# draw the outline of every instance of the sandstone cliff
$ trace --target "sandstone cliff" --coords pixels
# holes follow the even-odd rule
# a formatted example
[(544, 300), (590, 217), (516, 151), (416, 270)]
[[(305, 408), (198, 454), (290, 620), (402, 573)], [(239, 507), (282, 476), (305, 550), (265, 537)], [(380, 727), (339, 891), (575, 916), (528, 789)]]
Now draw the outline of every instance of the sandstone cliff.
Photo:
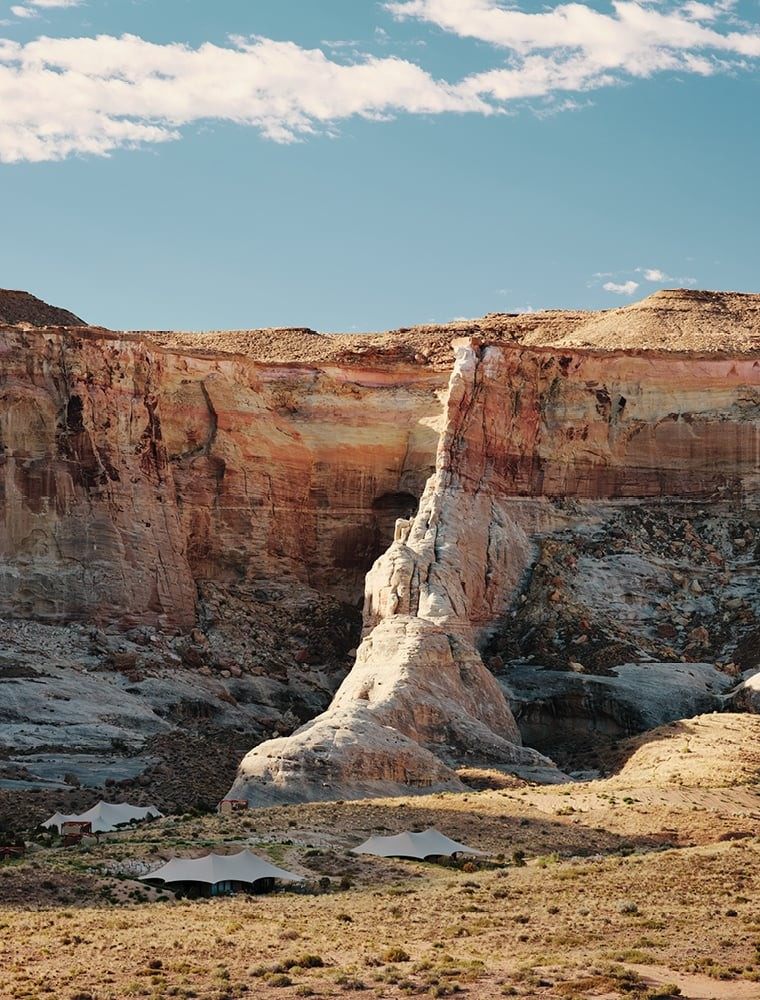
[[(665, 497), (716, 501), (728, 494), (739, 506), (757, 507), (760, 384), (758, 360), (752, 357), (674, 359), (662, 353), (644, 357), (484, 345), (461, 341), (450, 385), (436, 472), (428, 483), (415, 519), (398, 522), (394, 543), (368, 574), (364, 617), (367, 634), (354, 667), (325, 714), (288, 738), (258, 746), (243, 762), (231, 794), (259, 802), (401, 791), (402, 786), (454, 787), (456, 766), (506, 766), (513, 772), (548, 764), (519, 747), (520, 738), (502, 692), (497, 692), (476, 651), (507, 613), (533, 560), (538, 538), (601, 513), (587, 502)], [(569, 516), (551, 502), (560, 499), (587, 505)], [(391, 761), (402, 746), (404, 768), (394, 772)], [(465, 682), (452, 696), (451, 675)], [(453, 770), (442, 775), (441, 763)]]
[(394, 517), (413, 509), (434, 461), (442, 379), (436, 372), (400, 364), (391, 373), (366, 366), (270, 366), (237, 356), (171, 351), (138, 336), (110, 335), (100, 331), (6, 329), (0, 349), (2, 520), (0, 524), (0, 614), (60, 621), (68, 619), (191, 628), (196, 621), (196, 583), (210, 580), (226, 586), (243, 581), (292, 579), (351, 601), (361, 593), (364, 572), (391, 537)]
[[(0, 484), (0, 615), (8, 619), (0, 651), (0, 681), (14, 687), (0, 730), (0, 747), (77, 746), (72, 691), (82, 695), (76, 718), (106, 714), (85, 732), (89, 753), (126, 739), (131, 746), (210, 724), (235, 734), (235, 747), (307, 726), (292, 738), (261, 744), (245, 762), (236, 786), (255, 801), (366, 794), (401, 788), (459, 787), (461, 765), (553, 769), (519, 737), (554, 755), (558, 740), (628, 732), (680, 714), (720, 707), (725, 685), (756, 664), (760, 586), (757, 577), (760, 405), (760, 296), (674, 291), (604, 314), (554, 312), (507, 316), (374, 335), (328, 336), (301, 329), (202, 334), (116, 333), (82, 326), (70, 313), (35, 322), (28, 300), (0, 331)], [(330, 711), (318, 718), (353, 662), (365, 576), (364, 641)], [(34, 676), (34, 644), (50, 661), (49, 677)], [(19, 619), (30, 623), (21, 675), (18, 656)], [(678, 661), (696, 664), (694, 674), (667, 668)], [(655, 677), (668, 677), (666, 698)], [(453, 373), (453, 339), (460, 358)]]

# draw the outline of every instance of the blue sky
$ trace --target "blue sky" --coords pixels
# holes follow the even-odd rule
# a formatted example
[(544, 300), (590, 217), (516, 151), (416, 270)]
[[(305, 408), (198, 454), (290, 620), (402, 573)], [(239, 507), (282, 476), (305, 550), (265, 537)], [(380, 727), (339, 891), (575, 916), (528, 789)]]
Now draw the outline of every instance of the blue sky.
[(95, 322), (116, 328), (200, 329), (302, 324), (325, 330), (364, 330), (532, 308), (619, 306), (671, 285), (760, 291), (760, 2), (571, 4), (501, 4), (495, 0), (213, 0), (0, 0), (0, 286), (26, 288)]

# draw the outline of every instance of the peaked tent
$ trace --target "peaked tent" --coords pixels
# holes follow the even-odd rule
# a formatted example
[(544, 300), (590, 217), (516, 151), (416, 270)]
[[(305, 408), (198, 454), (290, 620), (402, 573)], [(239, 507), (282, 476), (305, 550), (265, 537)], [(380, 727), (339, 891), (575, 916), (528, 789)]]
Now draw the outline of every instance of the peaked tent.
[(161, 881), (165, 883), (190, 882), (198, 882), (214, 886), (223, 882), (236, 882), (252, 884), (263, 879), (294, 882), (303, 880), (301, 876), (288, 872), (275, 866), (246, 849), (234, 855), (222, 855), (210, 854), (200, 858), (174, 858), (156, 870), (140, 878), (146, 881)]
[(450, 839), (432, 827), (420, 833), (402, 833), (398, 835), (385, 837), (372, 837), (358, 847), (353, 849), (353, 853), (362, 854), (370, 854), (382, 857), (395, 857), (423, 859), (436, 856), (452, 856), (459, 853), (485, 857), (487, 852), (482, 852)]
[(57, 812), (41, 825), (48, 829), (55, 827), (60, 831), (62, 824), (69, 822), (91, 822), (93, 833), (113, 832), (121, 825), (136, 821), (140, 822), (152, 818), (157, 818), (162, 815), (155, 806), (143, 807), (138, 807), (125, 804), (112, 804), (101, 801), (87, 811), (78, 815), (64, 815)]
[(56, 812), (47, 820), (40, 825), (48, 829), (55, 827), (60, 831), (61, 824), (67, 821), (68, 817), (63, 814)]

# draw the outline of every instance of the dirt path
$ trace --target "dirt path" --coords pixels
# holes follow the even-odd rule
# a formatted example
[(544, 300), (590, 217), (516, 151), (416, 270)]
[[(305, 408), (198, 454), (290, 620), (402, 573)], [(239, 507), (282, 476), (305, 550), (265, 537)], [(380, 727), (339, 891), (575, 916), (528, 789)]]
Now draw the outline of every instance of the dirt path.
[(722, 816), (748, 816), (760, 818), (760, 797), (756, 786), (736, 788), (652, 788), (632, 786), (617, 788), (609, 788), (602, 782), (585, 792), (581, 789), (575, 790), (572, 799), (560, 791), (541, 789), (521, 797), (540, 811), (555, 814), (571, 802), (574, 809), (579, 812), (609, 807), (609, 800), (625, 801), (644, 806), (672, 806), (690, 809), (708, 810)]
[(724, 981), (716, 980), (704, 975), (681, 973), (661, 966), (632, 964), (626, 966), (640, 975), (648, 985), (657, 987), (672, 983), (676, 984), (681, 990), (684, 1000), (760, 1000), (760, 983), (741, 981)]

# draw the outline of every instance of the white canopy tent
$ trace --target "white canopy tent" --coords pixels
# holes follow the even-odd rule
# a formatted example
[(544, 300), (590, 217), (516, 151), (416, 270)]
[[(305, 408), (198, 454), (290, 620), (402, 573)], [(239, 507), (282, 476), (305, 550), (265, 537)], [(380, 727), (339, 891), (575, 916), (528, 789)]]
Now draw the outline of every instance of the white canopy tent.
[(153, 818), (157, 818), (162, 815), (155, 806), (139, 807), (124, 804), (112, 804), (101, 801), (87, 811), (78, 815), (65, 815), (57, 812), (41, 825), (48, 829), (55, 827), (60, 831), (63, 824), (69, 822), (76, 823), (91, 822), (93, 833), (113, 832), (121, 825), (136, 821), (140, 822)]
[(302, 881), (302, 876), (288, 872), (275, 866), (246, 849), (234, 855), (224, 855), (210, 854), (200, 858), (174, 858), (156, 870), (141, 877), (144, 881), (161, 881), (165, 883), (191, 882), (202, 883), (213, 886), (222, 883), (239, 883), (252, 884), (261, 880), (272, 880), (277, 879), (290, 882)]
[(424, 859), (429, 857), (440, 856), (450, 857), (456, 854), (465, 854), (477, 856), (486, 856), (486, 852), (479, 851), (449, 838), (432, 827), (422, 832), (416, 833), (406, 832), (393, 836), (371, 838), (359, 846), (353, 849), (353, 853), (362, 854), (370, 854), (382, 857), (394, 857)]

